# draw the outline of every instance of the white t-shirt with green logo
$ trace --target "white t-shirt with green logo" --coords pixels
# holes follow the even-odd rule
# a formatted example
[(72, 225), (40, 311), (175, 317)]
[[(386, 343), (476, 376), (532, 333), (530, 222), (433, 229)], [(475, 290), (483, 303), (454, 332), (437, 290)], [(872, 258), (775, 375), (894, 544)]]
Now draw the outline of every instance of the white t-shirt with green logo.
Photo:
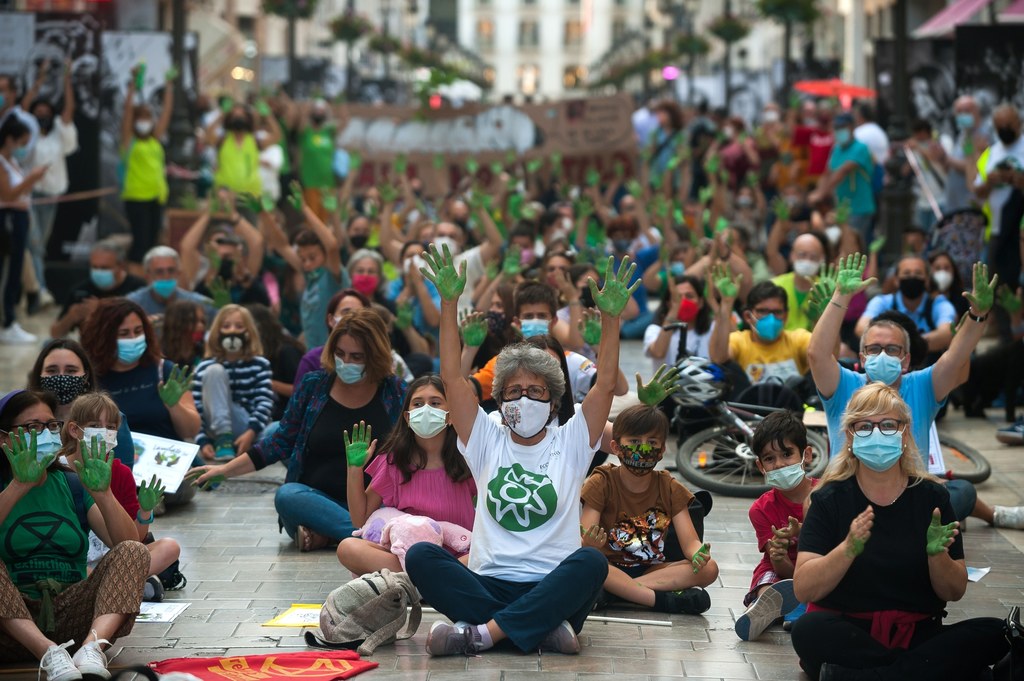
[(458, 440), (458, 447), (466, 459), (478, 489), (469, 566), (475, 573), (512, 581), (539, 581), (569, 555), (581, 547), (579, 525), (581, 488), (596, 447), (591, 446), (587, 424), (580, 405), (576, 405), (574, 416), (563, 426), (549, 425), (544, 440), (532, 446), (518, 445), (512, 441), (509, 428), (494, 421), (483, 409), (479, 409), (468, 444)]

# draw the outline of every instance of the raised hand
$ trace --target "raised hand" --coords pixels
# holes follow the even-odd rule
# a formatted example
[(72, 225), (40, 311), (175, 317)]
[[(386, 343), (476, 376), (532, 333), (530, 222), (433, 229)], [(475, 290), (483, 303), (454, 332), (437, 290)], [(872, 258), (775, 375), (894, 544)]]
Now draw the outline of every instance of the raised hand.
[(644, 190), (640, 182), (635, 179), (631, 179), (626, 182), (626, 191), (632, 196), (637, 199), (643, 199), (644, 195)]
[(887, 240), (886, 235), (880, 235), (872, 241), (869, 245), (869, 254), (876, 254), (881, 251), (885, 244)]
[(1019, 312), (1024, 304), (1019, 293), (1016, 296), (1008, 286), (1005, 285), (999, 288), (999, 297), (998, 304), (1012, 316)]
[(292, 181), (289, 186), (290, 192), (288, 199), (289, 202), (296, 211), (301, 213), (303, 210), (304, 199), (301, 184), (297, 181)]
[(532, 175), (537, 173), (543, 165), (543, 161), (540, 159), (532, 159), (527, 162), (525, 167), (528, 174)]
[(727, 308), (731, 309), (732, 303), (738, 295), (739, 289), (739, 285), (742, 279), (742, 274), (734, 275), (728, 266), (724, 263), (719, 263), (713, 266), (710, 279), (714, 287), (722, 297), (723, 303), (729, 301)]
[(780, 196), (774, 199), (771, 206), (775, 216), (778, 221), (788, 221), (790, 217), (790, 209), (789, 205), (784, 198)]
[(785, 540), (789, 543), (789, 541), (797, 537), (802, 529), (802, 523), (793, 516), (789, 516), (787, 526), (781, 529), (778, 529), (772, 526), (772, 530), (773, 534), (776, 539)]
[(372, 439), (372, 426), (368, 426), (363, 420), (353, 426), (353, 432), (351, 438), (348, 431), (344, 431), (343, 438), (348, 465), (362, 467), (370, 456), (372, 455), (377, 441)]
[(502, 163), (498, 161), (490, 163), (490, 168), (492, 175), (496, 176), (500, 176), (504, 170)]
[(604, 287), (599, 291), (595, 281), (591, 278), (588, 283), (595, 303), (600, 311), (612, 317), (619, 317), (626, 305), (630, 297), (640, 284), (639, 279), (630, 286), (628, 282), (632, 279), (636, 269), (636, 263), (630, 264), (630, 259), (627, 254), (621, 261), (617, 272), (614, 272), (614, 258), (609, 256), (607, 262)]
[(936, 507), (933, 511), (930, 523), (927, 529), (926, 540), (926, 552), (928, 556), (934, 556), (946, 552), (953, 542), (955, 537), (959, 532), (959, 522), (955, 521), (944, 525), (941, 522), (940, 510)]
[(585, 174), (585, 182), (588, 187), (594, 187), (598, 185), (601, 179), (600, 174), (595, 168), (591, 167), (592, 168), (588, 168)]
[(663, 194), (659, 193), (654, 196), (651, 202), (652, 206), (652, 211), (658, 219), (664, 220), (668, 216), (669, 210), (669, 204)]
[(383, 183), (378, 186), (378, 191), (382, 204), (386, 206), (394, 203), (397, 199), (399, 195), (399, 192), (397, 188), (389, 183)]
[(432, 158), (432, 165), (435, 170), (442, 170), (444, 167), (446, 162), (443, 154), (437, 153)]
[(581, 313), (581, 318), (578, 325), (579, 330), (585, 343), (592, 347), (598, 346), (601, 342), (602, 334), (600, 316), (600, 312), (591, 308), (586, 308)]
[(138, 501), (141, 509), (148, 512), (153, 511), (159, 504), (164, 497), (165, 488), (161, 480), (154, 474), (149, 482), (144, 481), (138, 490)]
[(468, 174), (472, 176), (476, 174), (479, 169), (479, 163), (475, 159), (471, 158), (466, 161), (465, 168)]
[(230, 290), (222, 277), (217, 276), (209, 283), (208, 288), (214, 305), (218, 310), (231, 302)]
[(693, 573), (696, 574), (710, 561), (710, 543), (704, 543), (698, 550), (691, 561)]
[(669, 368), (663, 363), (655, 373), (649, 383), (645, 386), (642, 382), (640, 374), (636, 373), (637, 393), (638, 399), (644, 404), (650, 406), (656, 406), (669, 396), (677, 388), (679, 381), (679, 369), (675, 367)]
[[(851, 211), (851, 202), (847, 199), (843, 199), (835, 209), (836, 220), (837, 225), (844, 225), (848, 222)], [(884, 236), (882, 238), (884, 243)]]
[(521, 254), (521, 250), (518, 245), (512, 244), (507, 250), (502, 262), (502, 275), (507, 278), (513, 279), (519, 275), (522, 271)]
[(699, 202), (703, 205), (707, 205), (710, 201), (714, 195), (714, 191), (710, 186), (705, 186), (699, 190), (698, 194), (698, 198)]
[(421, 256), (426, 262), (429, 268), (419, 268), (423, 276), (434, 284), (443, 299), (448, 301), (457, 300), (465, 288), (467, 279), (466, 270), (466, 261), (461, 262), (460, 271), (456, 272), (453, 258), (446, 243), (443, 247), (443, 253), (439, 253), (435, 245), (431, 245), (429, 251), (424, 251)]
[(324, 209), (330, 214), (336, 213), (338, 209), (338, 201), (336, 196), (332, 193), (328, 192), (322, 198), (322, 204)]
[(870, 532), (873, 526), (874, 513), (870, 503), (866, 509), (851, 521), (850, 529), (844, 543), (844, 551), (847, 557), (851, 558), (855, 558), (863, 552), (866, 543), (870, 537)]
[(408, 166), (408, 160), (405, 154), (398, 154), (395, 159), (393, 168), (396, 175), (399, 177), (405, 174)]
[(821, 278), (813, 285), (806, 298), (807, 314), (811, 319), (816, 320), (820, 318), (833, 295), (835, 290), (836, 284), (835, 280)]
[(475, 348), (480, 347), (486, 339), (488, 328), (487, 322), (482, 313), (478, 312), (471, 312), (463, 315), (460, 327), (462, 337), (466, 345)]
[(874, 277), (863, 281), (863, 273), (868, 261), (867, 255), (855, 253), (839, 260), (836, 275), (836, 289), (843, 295), (853, 295), (865, 289), (876, 281)]
[(177, 69), (172, 65), (165, 73), (165, 82), (170, 83), (174, 81), (178, 77), (179, 73)]
[(589, 528), (584, 528), (581, 524), (580, 528), (581, 538), (581, 543), (583, 547), (592, 547), (600, 550), (607, 544), (607, 532), (601, 527), (595, 524)]
[(3, 449), (11, 466), (14, 479), (21, 483), (35, 486), (46, 480), (46, 470), (56, 458), (56, 454), (52, 454), (39, 462), (37, 455), (37, 434), (31, 430), (27, 443), (24, 429), (19, 426), (9, 439), (9, 444), (4, 444)]
[(111, 478), (112, 456), (108, 455), (106, 441), (99, 437), (93, 437), (89, 447), (84, 440), (80, 444), (81, 461), (75, 461), (74, 464), (83, 485), (88, 490), (94, 492), (103, 492), (109, 488)]
[(361, 168), (362, 162), (362, 157), (359, 151), (354, 150), (349, 152), (349, 169), (353, 172), (357, 171)]
[(269, 117), (271, 114), (271, 110), (268, 104), (265, 100), (261, 99), (256, 102), (255, 108), (258, 114), (263, 117)]
[(268, 194), (263, 194), (260, 199), (260, 204), (259, 208), (262, 212), (273, 213), (276, 208), (276, 203), (273, 197)]
[(414, 312), (413, 304), (411, 299), (401, 303), (396, 306), (395, 327), (400, 330), (404, 331), (412, 325)]
[(158, 384), (158, 392), (161, 399), (168, 408), (171, 408), (178, 404), (182, 397), (186, 392), (190, 391), (194, 372), (194, 369), (185, 367), (175, 366), (172, 370), (166, 382), (162, 382)]
[(590, 198), (585, 196), (580, 196), (576, 201), (574, 207), (574, 211), (577, 218), (587, 217), (593, 214), (594, 210), (594, 205)]
[(988, 266), (980, 262), (973, 265), (973, 289), (972, 293), (964, 292), (963, 296), (970, 302), (973, 314), (980, 316), (987, 314), (992, 308), (994, 301), (994, 291), (998, 283), (998, 274), (994, 275), (990, 282), (988, 278)]

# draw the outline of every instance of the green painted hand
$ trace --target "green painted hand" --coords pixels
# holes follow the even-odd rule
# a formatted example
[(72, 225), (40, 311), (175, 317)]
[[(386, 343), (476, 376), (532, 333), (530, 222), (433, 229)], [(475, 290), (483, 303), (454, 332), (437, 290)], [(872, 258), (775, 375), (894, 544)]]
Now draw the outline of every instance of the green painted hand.
[(444, 168), (445, 162), (445, 158), (443, 154), (438, 154), (433, 155), (432, 162), (433, 168), (436, 170), (440, 170)]
[(481, 346), (486, 339), (488, 328), (487, 323), (482, 313), (478, 312), (473, 312), (464, 316), (460, 326), (462, 337), (466, 345), (472, 347), (477, 348)]
[(538, 172), (543, 165), (543, 161), (540, 159), (532, 159), (526, 163), (526, 170), (528, 174), (534, 174)]
[(533, 206), (529, 204), (521, 205), (520, 214), (521, 217), (526, 220), (534, 220), (537, 216), (537, 210)]
[(150, 512), (158, 506), (164, 496), (165, 488), (161, 480), (154, 474), (149, 482), (144, 481), (138, 490), (138, 501), (141, 509)]
[(629, 194), (635, 198), (640, 199), (643, 197), (644, 193), (643, 187), (639, 181), (635, 179), (629, 179), (626, 184), (626, 188)]
[(851, 212), (851, 203), (849, 199), (843, 199), (836, 208), (836, 223), (840, 225), (846, 225), (849, 219)]
[(589, 216), (594, 213), (594, 209), (593, 203), (588, 197), (582, 196), (575, 202), (575, 213), (577, 218)]
[(625, 176), (625, 165), (620, 161), (616, 161), (613, 166), (613, 172), (616, 179), (621, 181)]
[(492, 199), (491, 195), (480, 189), (474, 189), (470, 199), (470, 208), (475, 212), (490, 210), (492, 203)]
[(808, 315), (811, 319), (816, 320), (820, 318), (832, 297), (836, 286), (835, 281), (821, 279), (814, 284), (808, 294), (806, 301)]
[(276, 203), (272, 196), (268, 194), (262, 194), (260, 201), (260, 207), (263, 212), (272, 213), (276, 207)]
[(259, 115), (263, 117), (267, 117), (271, 115), (271, 110), (269, 106), (266, 101), (261, 99), (256, 104), (256, 110)]
[(502, 262), (502, 276), (512, 279), (519, 275), (522, 270), (521, 259), (521, 248), (513, 243), (507, 250)]
[(676, 155), (671, 156), (666, 164), (666, 172), (672, 172), (677, 168), (681, 161), (680, 157)]
[(755, 188), (759, 185), (760, 179), (756, 171), (749, 171), (746, 176), (745, 180), (747, 185), (752, 188)]
[(973, 289), (971, 293), (964, 292), (963, 296), (970, 302), (973, 313), (977, 316), (983, 316), (991, 310), (994, 302), (994, 292), (998, 282), (998, 275), (994, 275), (991, 281), (988, 280), (988, 266), (980, 262), (973, 265)]
[(705, 165), (705, 168), (708, 174), (712, 176), (716, 176), (721, 166), (721, 158), (716, 154), (712, 154), (708, 159)]
[(884, 246), (887, 240), (886, 235), (881, 235), (873, 240), (869, 245), (869, 254), (875, 254), (879, 253)]
[(413, 321), (414, 308), (411, 301), (406, 301), (399, 304), (396, 308), (395, 326), (400, 330), (406, 330), (412, 325)]
[(660, 190), (663, 184), (663, 177), (660, 175), (652, 175), (649, 180), (650, 185), (652, 189), (656, 191)]
[(836, 289), (843, 295), (852, 295), (866, 288), (877, 280), (873, 278), (863, 281), (863, 274), (868, 258), (864, 254), (854, 253), (839, 260), (836, 276)]
[(519, 182), (519, 179), (513, 175), (509, 175), (505, 185), (508, 192), (515, 192)]
[(588, 168), (586, 172), (585, 179), (586, 185), (589, 187), (594, 187), (598, 185), (600, 181), (600, 173), (594, 168)]
[(338, 201), (336, 196), (332, 193), (328, 193), (322, 197), (322, 204), (324, 208), (328, 213), (333, 214), (337, 212), (338, 208)]
[(664, 220), (669, 215), (669, 206), (668, 202), (663, 195), (659, 193), (652, 198), (651, 205), (652, 211), (657, 218)]
[(946, 552), (948, 548), (953, 542), (955, 537), (958, 533), (959, 522), (955, 521), (948, 524), (942, 525), (941, 520), (940, 512), (937, 507), (933, 512), (930, 523), (927, 529), (926, 540), (926, 552), (928, 556), (934, 556)]
[(636, 373), (637, 393), (638, 399), (644, 404), (650, 406), (657, 406), (677, 389), (679, 381), (679, 370), (675, 367), (669, 368), (663, 363), (646, 386), (642, 383), (640, 374)]
[(782, 197), (778, 197), (772, 201), (772, 209), (778, 221), (788, 221), (790, 217), (790, 210), (789, 205)]
[(629, 286), (636, 269), (636, 263), (630, 264), (630, 259), (628, 255), (621, 260), (618, 270), (613, 275), (614, 261), (612, 256), (608, 256), (604, 288), (599, 291), (593, 278), (589, 280), (589, 286), (596, 305), (601, 312), (616, 318), (620, 316), (630, 297), (641, 283), (639, 279)]
[(433, 283), (444, 300), (457, 300), (464, 290), (467, 281), (466, 268), (466, 261), (462, 262), (459, 271), (456, 271), (453, 258), (446, 243), (441, 254), (433, 244), (428, 251), (424, 251), (421, 256), (426, 262), (428, 267), (419, 269), (424, 277)]
[(1024, 302), (1008, 287), (1005, 285), (999, 288), (999, 300), (998, 304), (1011, 315), (1013, 315), (1020, 311)]
[(479, 169), (479, 163), (474, 159), (470, 158), (470, 159), (466, 161), (465, 168), (469, 175), (475, 175)]
[[(733, 301), (738, 296), (739, 288), (739, 284), (742, 278), (742, 274), (734, 276), (728, 266), (723, 263), (718, 263), (712, 269), (712, 273), (711, 280), (715, 288), (719, 293), (723, 300)], [(727, 307), (731, 308), (731, 303)]]
[(354, 150), (349, 152), (349, 165), (350, 171), (357, 171), (361, 168), (362, 162), (362, 157), (360, 152)]
[(185, 393), (190, 391), (191, 387), (194, 369), (179, 366), (175, 366), (172, 370), (167, 380), (158, 384), (158, 392), (161, 399), (168, 408), (172, 408), (178, 404)]
[(289, 186), (290, 192), (288, 200), (291, 205), (296, 211), (301, 213), (303, 210), (303, 193), (301, 185), (298, 181), (292, 181)]
[(399, 154), (395, 159), (393, 169), (397, 177), (405, 174), (408, 166), (408, 160), (406, 154)]
[(24, 429), (19, 426), (9, 439), (9, 444), (4, 444), (3, 449), (10, 463), (14, 479), (19, 482), (26, 484), (35, 485), (45, 480), (46, 470), (56, 457), (55, 453), (40, 462), (37, 457), (37, 436), (35, 432), (31, 431), (27, 442)]
[(706, 186), (700, 189), (698, 193), (698, 198), (699, 202), (703, 205), (707, 205), (711, 200), (713, 198), (714, 192), (713, 188)]
[(866, 540), (855, 537), (848, 537), (848, 544), (845, 550), (846, 555), (851, 558), (854, 558), (862, 554), (866, 544)]
[(172, 66), (165, 71), (165, 82), (169, 83), (174, 81), (179, 75), (178, 69)]
[(220, 108), (223, 114), (227, 114), (230, 112), (234, 105), (232, 98), (228, 97), (222, 97), (220, 104)]
[(584, 342), (591, 347), (596, 347), (600, 344), (602, 336), (600, 313), (595, 310), (587, 308), (583, 310), (578, 327)]
[(490, 164), (490, 170), (492, 174), (496, 177), (500, 175), (504, 171), (504, 167), (501, 162), (495, 161)]
[(710, 543), (704, 543), (695, 554), (691, 562), (693, 571), (694, 574), (698, 573), (710, 559)]
[(343, 434), (343, 439), (347, 461), (349, 466), (363, 466), (367, 460), (372, 439), (372, 426), (368, 426), (365, 422), (361, 421), (353, 426), (352, 437), (347, 430)]
[(714, 233), (717, 235), (727, 231), (730, 225), (728, 219), (721, 215), (716, 221), (714, 229)]
[(74, 465), (84, 487), (88, 490), (94, 492), (103, 492), (109, 488), (111, 478), (112, 458), (112, 452), (108, 455), (106, 441), (99, 437), (93, 437), (88, 447), (85, 441), (79, 442), (81, 457), (81, 461), (75, 461)]
[(394, 203), (397, 199), (399, 195), (399, 192), (397, 188), (389, 183), (383, 183), (378, 186), (378, 192), (381, 200), (384, 205), (389, 205)]
[(552, 168), (552, 172), (555, 176), (561, 174), (562, 170), (562, 154), (559, 152), (555, 152), (550, 155), (550, 160)]
[(208, 288), (215, 308), (219, 309), (231, 303), (231, 297), (229, 289), (223, 278), (217, 276), (209, 283)]
[(510, 167), (516, 164), (518, 160), (518, 157), (514, 149), (510, 149), (506, 152), (505, 159), (505, 165), (510, 166)]

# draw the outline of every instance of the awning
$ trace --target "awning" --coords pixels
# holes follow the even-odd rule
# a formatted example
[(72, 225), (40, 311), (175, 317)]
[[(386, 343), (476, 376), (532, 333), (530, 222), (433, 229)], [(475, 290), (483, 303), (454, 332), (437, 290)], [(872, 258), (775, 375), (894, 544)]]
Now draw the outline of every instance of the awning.
[(999, 19), (1002, 21), (1020, 21), (1024, 20), (1024, 0), (1016, 0), (999, 14)]
[(956, 0), (931, 18), (914, 31), (912, 35), (916, 39), (941, 37), (952, 33), (956, 26), (968, 22), (979, 11), (989, 5), (992, 0)]

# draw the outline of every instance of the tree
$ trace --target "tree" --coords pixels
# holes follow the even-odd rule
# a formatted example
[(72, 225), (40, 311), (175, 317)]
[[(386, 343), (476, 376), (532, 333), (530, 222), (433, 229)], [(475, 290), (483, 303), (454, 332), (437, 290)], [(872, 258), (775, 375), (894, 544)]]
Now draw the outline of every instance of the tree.
[(288, 23), (287, 34), (288, 82), (285, 89), (291, 94), (296, 73), (296, 23), (298, 19), (311, 19), (319, 0), (263, 0), (262, 7), (264, 13), (285, 17)]
[(790, 71), (792, 35), (794, 24), (812, 25), (820, 16), (820, 11), (816, 5), (815, 0), (757, 0), (756, 5), (758, 11), (764, 16), (782, 24), (784, 28), (783, 77), (783, 82), (779, 97), (780, 103), (788, 100), (791, 84)]
[(355, 74), (353, 50), (353, 45), (372, 30), (372, 24), (364, 17), (350, 9), (330, 22), (330, 28), (335, 39), (346, 44), (346, 96), (350, 101), (355, 97)]

